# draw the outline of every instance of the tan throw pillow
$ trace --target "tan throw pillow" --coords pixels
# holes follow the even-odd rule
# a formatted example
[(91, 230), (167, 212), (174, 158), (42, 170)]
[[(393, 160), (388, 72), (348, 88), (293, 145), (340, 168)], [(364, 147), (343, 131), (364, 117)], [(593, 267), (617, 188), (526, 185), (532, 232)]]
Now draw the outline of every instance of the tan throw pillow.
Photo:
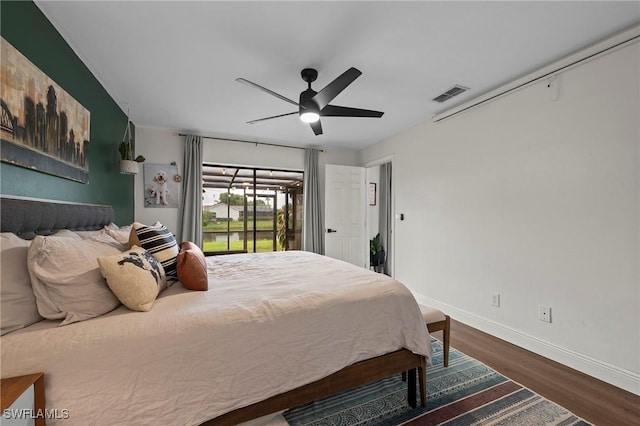
[(29, 249), (27, 263), (39, 314), (48, 319), (63, 319), (60, 326), (102, 315), (116, 308), (120, 303), (108, 287), (100, 272), (97, 257), (119, 254), (120, 250), (111, 245), (90, 238), (86, 239), (75, 237), (62, 237), (56, 235), (46, 237), (38, 236), (34, 239)]
[(180, 251), (177, 257), (177, 272), (178, 278), (184, 287), (191, 290), (206, 291), (208, 290), (207, 266), (204, 254), (200, 248), (190, 241), (180, 243)]
[(143, 248), (153, 255), (162, 265), (166, 274), (167, 279), (174, 280), (178, 279), (177, 274), (176, 259), (179, 251), (177, 243), (174, 236), (165, 226), (158, 222), (152, 226), (145, 225), (138, 222), (133, 222), (129, 242), (131, 247), (135, 245)]
[(134, 246), (129, 250), (117, 255), (105, 257), (101, 257), (97, 259), (102, 274), (106, 280), (109, 287), (121, 302), (130, 309), (136, 311), (149, 311), (152, 307), (155, 300), (160, 292), (166, 288), (166, 281), (164, 269), (159, 261), (144, 249)]
[(36, 302), (33, 292), (27, 266), (27, 255), (31, 241), (24, 240), (12, 233), (0, 233), (0, 327), (2, 335), (30, 325), (43, 319), (38, 313)]

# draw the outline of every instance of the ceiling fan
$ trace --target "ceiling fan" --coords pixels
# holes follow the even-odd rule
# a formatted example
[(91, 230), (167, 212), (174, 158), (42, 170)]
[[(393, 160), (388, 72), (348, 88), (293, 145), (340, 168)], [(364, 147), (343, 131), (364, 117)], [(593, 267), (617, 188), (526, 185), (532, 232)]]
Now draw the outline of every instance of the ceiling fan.
[(295, 114), (299, 114), (301, 120), (309, 124), (315, 135), (323, 134), (320, 117), (369, 117), (378, 118), (382, 116), (384, 112), (363, 109), (339, 106), (329, 104), (333, 99), (363, 73), (357, 69), (352, 67), (346, 71), (318, 92), (311, 89), (311, 83), (315, 81), (318, 75), (317, 69), (306, 68), (301, 71), (302, 79), (308, 83), (308, 88), (300, 93), (299, 102), (294, 101), (264, 87), (243, 78), (237, 78), (236, 81), (259, 89), (280, 99), (297, 106), (299, 110), (294, 112), (267, 117), (246, 122), (249, 124)]

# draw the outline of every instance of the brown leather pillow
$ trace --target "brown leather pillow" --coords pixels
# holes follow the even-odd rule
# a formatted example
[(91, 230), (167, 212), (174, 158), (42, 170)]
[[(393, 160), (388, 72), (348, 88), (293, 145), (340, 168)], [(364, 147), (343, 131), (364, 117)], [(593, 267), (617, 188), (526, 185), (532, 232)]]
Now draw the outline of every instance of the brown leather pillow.
[(184, 287), (191, 290), (204, 291), (208, 291), (207, 267), (205, 257), (201, 249), (192, 242), (186, 241), (180, 244), (180, 250), (177, 256), (177, 272), (178, 278)]

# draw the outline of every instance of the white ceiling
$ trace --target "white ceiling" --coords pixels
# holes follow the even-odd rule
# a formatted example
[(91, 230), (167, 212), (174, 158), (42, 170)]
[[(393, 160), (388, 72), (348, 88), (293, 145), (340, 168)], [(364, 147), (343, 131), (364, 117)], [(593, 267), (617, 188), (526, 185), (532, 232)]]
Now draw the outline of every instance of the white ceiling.
[[(194, 132), (204, 135), (303, 146), (341, 147), (359, 149), (394, 135), (435, 114), (470, 99), (640, 21), (640, 2), (427, 2), (423, 1), (353, 2), (313, 1), (285, 2), (146, 2), (59, 2), (39, 1), (35, 2), (125, 112), (130, 104), (132, 120), (139, 126)], [(324, 134), (317, 137), (296, 115), (248, 125), (249, 120), (295, 111), (297, 107), (233, 80), (241, 76), (297, 101), (300, 92), (307, 87), (299, 75), (302, 68), (315, 67), (320, 73), (312, 87), (318, 91), (352, 65), (364, 73), (337, 97), (331, 104), (384, 111), (382, 119), (330, 117), (322, 118)], [(456, 83), (472, 89), (442, 105), (430, 100)]]

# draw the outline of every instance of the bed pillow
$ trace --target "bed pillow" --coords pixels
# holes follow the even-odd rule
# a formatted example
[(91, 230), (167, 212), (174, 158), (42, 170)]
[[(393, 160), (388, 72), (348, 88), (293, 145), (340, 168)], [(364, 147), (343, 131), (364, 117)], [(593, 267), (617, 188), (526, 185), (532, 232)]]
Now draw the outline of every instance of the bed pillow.
[(27, 255), (31, 241), (24, 240), (12, 233), (0, 233), (0, 335), (28, 326), (43, 319), (38, 312), (27, 267)]
[[(64, 229), (60, 230), (54, 234), (51, 234), (59, 237), (78, 238), (83, 238), (78, 232), (72, 231), (68, 229)], [(92, 232), (96, 232), (94, 231), (89, 231)]]
[(116, 224), (112, 222), (107, 225), (105, 225), (104, 229), (107, 230), (117, 230), (121, 228)]
[[(90, 238), (98, 236), (105, 231), (101, 230), (92, 230), (90, 231), (73, 231), (75, 234), (82, 238)], [(60, 233), (56, 233), (57, 236)]]
[(122, 227), (118, 227), (114, 224), (109, 224), (105, 229), (106, 233), (116, 240), (120, 243), (126, 246), (127, 250), (130, 247), (129, 243), (131, 231), (131, 225), (124, 226)]
[(116, 308), (120, 303), (107, 285), (101, 274), (97, 260), (98, 257), (120, 254), (120, 250), (113, 246), (93, 239), (72, 238), (55, 236), (37, 236), (29, 247), (27, 263), (39, 314), (46, 319), (63, 319), (60, 326), (100, 316)]
[(207, 291), (208, 287), (207, 266), (204, 254), (200, 248), (192, 242), (187, 241), (180, 244), (180, 251), (177, 257), (177, 274), (179, 280), (185, 288), (198, 291)]
[(93, 240), (105, 244), (112, 246), (121, 252), (129, 248), (128, 241), (124, 244), (115, 239), (106, 229), (104, 229), (97, 231), (85, 231), (75, 232), (82, 238), (88, 240)]
[(129, 242), (130, 246), (139, 246), (146, 250), (159, 260), (163, 267), (168, 280), (178, 280), (176, 263), (179, 250), (178, 245), (174, 236), (165, 226), (158, 222), (152, 226), (145, 225), (138, 222), (133, 222)]
[(149, 311), (160, 292), (166, 288), (165, 272), (160, 262), (153, 256), (142, 248), (135, 246), (118, 255), (97, 258), (101, 272), (109, 287), (121, 302), (130, 309), (136, 311)]

